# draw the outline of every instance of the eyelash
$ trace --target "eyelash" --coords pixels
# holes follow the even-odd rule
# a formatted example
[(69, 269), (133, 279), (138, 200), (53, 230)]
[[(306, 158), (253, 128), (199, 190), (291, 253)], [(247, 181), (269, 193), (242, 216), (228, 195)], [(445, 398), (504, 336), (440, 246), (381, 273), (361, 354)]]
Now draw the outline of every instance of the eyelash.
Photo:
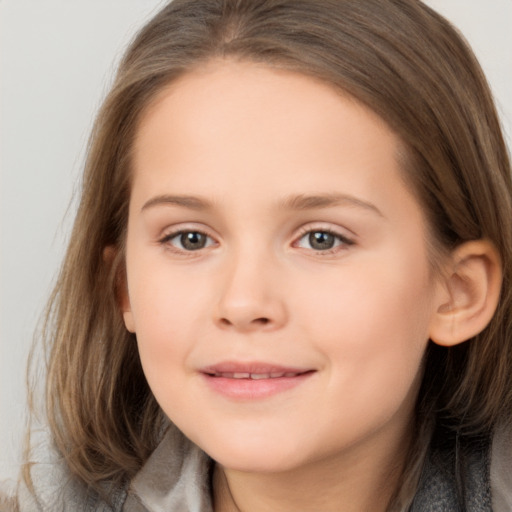
[[(181, 229), (167, 234), (159, 240), (159, 244), (167, 247), (171, 250), (177, 253), (191, 255), (216, 244), (214, 239), (204, 231), (197, 229)], [(300, 234), (292, 244), (295, 248), (307, 236), (311, 237), (312, 234), (318, 234), (327, 235), (333, 237), (336, 244), (334, 247), (325, 249), (302, 248), (321, 255), (331, 255), (347, 249), (346, 248), (355, 244), (354, 240), (333, 230), (324, 228), (309, 228), (303, 227)], [(189, 235), (198, 235), (206, 238), (206, 245), (195, 249), (186, 249), (183, 245), (183, 239), (181, 242), (182, 247), (177, 247), (170, 242), (173, 240), (188, 234)]]
[(316, 228), (307, 227), (301, 229), (301, 233), (294, 244), (295, 246), (306, 237), (315, 233), (320, 234), (325, 234), (333, 237), (335, 241), (336, 245), (332, 248), (321, 250), (317, 250), (313, 248), (306, 248), (306, 250), (325, 256), (337, 254), (338, 252), (346, 250), (350, 246), (355, 244), (354, 240), (338, 232), (328, 228)]
[(171, 242), (172, 240), (187, 234), (192, 234), (202, 236), (211, 241), (213, 241), (213, 238), (205, 232), (201, 230), (197, 229), (181, 229), (167, 234), (159, 240), (159, 243), (167, 247), (175, 252), (183, 254), (184, 253), (192, 254), (208, 247), (215, 244), (209, 243), (207, 245), (194, 250), (188, 250), (182, 246), (181, 248), (174, 246)]

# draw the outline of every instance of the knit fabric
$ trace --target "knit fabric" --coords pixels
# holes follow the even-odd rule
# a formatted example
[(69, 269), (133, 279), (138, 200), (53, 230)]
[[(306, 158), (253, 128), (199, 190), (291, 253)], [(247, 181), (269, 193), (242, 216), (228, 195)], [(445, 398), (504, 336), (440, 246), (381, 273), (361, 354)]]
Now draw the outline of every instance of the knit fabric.
[[(213, 461), (195, 445), (189, 441), (175, 428), (171, 427), (145, 465), (126, 489), (116, 489), (110, 496), (109, 504), (71, 479), (61, 459), (54, 455), (41, 464), (36, 464), (32, 469), (34, 494), (23, 488), (20, 497), (21, 512), (212, 512), (210, 477)], [(470, 440), (439, 433), (434, 438), (424, 466), (418, 490), (413, 503), (407, 512), (511, 512), (512, 496), (510, 469), (512, 465), (511, 435), (501, 435), (498, 443), (494, 442), (491, 449), (490, 439), (484, 438)]]
[(433, 440), (431, 449), (426, 459), (418, 490), (409, 512), (492, 512), (492, 505), (490, 479), (490, 440), (486, 438), (472, 439), (464, 439), (444, 433), (437, 433)]

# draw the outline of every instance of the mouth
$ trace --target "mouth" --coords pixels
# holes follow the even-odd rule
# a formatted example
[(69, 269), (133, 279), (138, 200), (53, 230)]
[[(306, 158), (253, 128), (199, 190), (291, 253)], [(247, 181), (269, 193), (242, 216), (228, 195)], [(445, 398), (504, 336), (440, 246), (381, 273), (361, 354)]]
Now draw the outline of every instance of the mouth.
[(313, 369), (303, 369), (270, 365), (258, 363), (253, 364), (223, 363), (202, 369), (201, 373), (210, 388), (215, 392), (231, 399), (242, 400), (254, 400), (268, 398), (272, 396), (292, 389), (304, 382), (317, 371)]
[(214, 373), (206, 373), (212, 377), (217, 377), (233, 379), (249, 379), (254, 380), (273, 379), (282, 378), (284, 377), (289, 378), (296, 377), (303, 374), (308, 372), (275, 372), (261, 373), (239, 372), (216, 372)]

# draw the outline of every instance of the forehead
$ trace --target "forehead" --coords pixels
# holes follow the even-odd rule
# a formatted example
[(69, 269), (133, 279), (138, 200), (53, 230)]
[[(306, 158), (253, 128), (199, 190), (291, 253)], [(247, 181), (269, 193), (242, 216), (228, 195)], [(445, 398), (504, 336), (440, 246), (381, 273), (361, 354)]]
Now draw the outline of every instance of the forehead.
[(213, 178), (213, 169), (237, 167), (239, 177), (252, 168), (259, 168), (261, 175), (267, 167), (285, 174), (287, 169), (303, 169), (308, 167), (313, 178), (319, 165), (340, 166), (347, 157), (356, 156), (361, 166), (372, 167), (376, 162), (385, 160), (398, 167), (397, 159), (399, 140), (383, 120), (351, 97), (320, 81), (298, 73), (270, 68), (259, 64), (228, 61), (215, 61), (200, 69), (188, 73), (161, 91), (142, 116), (135, 141), (134, 160), (135, 180), (149, 169), (155, 169), (171, 163), (175, 170), (185, 167), (191, 172), (202, 171), (204, 175)]
[[(301, 126), (304, 131), (311, 122), (325, 122), (339, 114), (342, 102), (351, 104), (354, 112), (372, 121), (376, 128), (390, 139), (396, 139), (389, 126), (376, 114), (340, 88), (323, 80), (294, 71), (272, 67), (265, 64), (227, 59), (211, 61), (186, 73), (159, 91), (143, 112), (139, 125), (139, 132), (145, 130), (149, 120), (155, 118), (155, 112), (178, 118), (180, 122), (196, 119), (196, 125), (191, 127), (196, 129), (207, 120), (218, 122), (220, 118), (231, 116), (244, 124), (245, 132), (249, 132), (252, 125), (257, 129), (260, 123), (267, 121), (275, 123), (280, 116), (287, 129), (296, 132)], [(291, 125), (291, 121), (298, 121), (299, 125)], [(198, 130), (194, 135), (201, 135)]]

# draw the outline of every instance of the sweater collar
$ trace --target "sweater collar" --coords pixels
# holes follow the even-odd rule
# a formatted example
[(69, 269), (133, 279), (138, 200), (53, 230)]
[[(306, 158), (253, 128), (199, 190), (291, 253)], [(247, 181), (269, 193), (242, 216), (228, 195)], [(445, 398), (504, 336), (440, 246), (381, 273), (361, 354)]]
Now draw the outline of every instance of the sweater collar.
[(129, 495), (135, 495), (138, 501), (150, 512), (167, 512), (171, 510), (185, 510), (191, 512), (213, 512), (211, 501), (211, 473), (213, 465), (212, 460), (201, 450), (181, 434), (175, 427), (171, 426), (167, 431), (161, 441), (144, 466), (134, 478), (130, 484)]

